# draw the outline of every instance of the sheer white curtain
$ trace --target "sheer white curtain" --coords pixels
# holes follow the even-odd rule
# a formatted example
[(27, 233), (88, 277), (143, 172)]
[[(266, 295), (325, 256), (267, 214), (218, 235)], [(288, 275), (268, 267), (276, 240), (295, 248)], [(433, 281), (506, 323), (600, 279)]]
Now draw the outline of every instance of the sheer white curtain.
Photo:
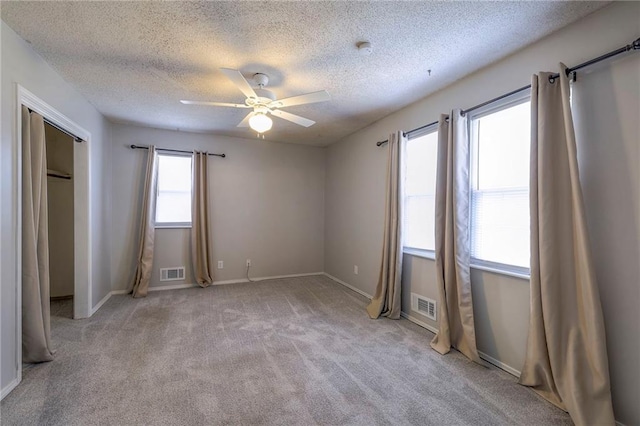
[(194, 151), (193, 160), (193, 178), (192, 211), (191, 243), (192, 259), (195, 280), (202, 287), (207, 287), (213, 283), (213, 267), (212, 265), (209, 218), (208, 170), (208, 153), (204, 152)]
[(400, 177), (402, 148), (406, 139), (402, 131), (391, 134), (388, 139), (388, 153), (385, 214), (383, 248), (379, 278), (375, 294), (367, 308), (367, 312), (372, 319), (384, 316), (394, 319), (399, 319), (401, 311), (401, 286), (402, 264), (402, 234), (401, 229), (402, 207), (402, 181)]
[(27, 107), (22, 106), (22, 357), (24, 362), (33, 363), (53, 360), (53, 352), (51, 348), (50, 321), (49, 253), (48, 237), (47, 175), (45, 129), (43, 117), (35, 112), (30, 112)]
[(592, 262), (580, 184), (574, 131), (570, 103), (570, 89), (565, 66), (561, 64), (560, 77), (550, 82), (551, 73), (541, 73), (533, 76), (531, 101), (532, 123), (530, 182), (531, 238), (531, 302), (530, 323), (525, 362), (520, 379), (521, 384), (532, 387), (539, 394), (562, 409), (567, 410), (577, 425), (614, 425), (610, 388), (605, 333), (599, 295)]
[(476, 342), (470, 276), (470, 207), (469, 180), (470, 152), (466, 117), (462, 115), (460, 109), (452, 110), (447, 123), (447, 116), (441, 114), (438, 130), (438, 143), (436, 189), (435, 234), (435, 246), (437, 281), (439, 292), (439, 331), (431, 343), (432, 348), (442, 354), (448, 353), (452, 346), (474, 361), (481, 363), (476, 346)]
[(133, 286), (131, 292), (134, 298), (143, 297), (147, 295), (151, 277), (153, 262), (155, 231), (155, 211), (157, 179), (157, 157), (155, 146), (151, 145), (148, 149), (148, 153), (142, 203), (142, 209), (140, 213), (140, 221), (139, 250)]

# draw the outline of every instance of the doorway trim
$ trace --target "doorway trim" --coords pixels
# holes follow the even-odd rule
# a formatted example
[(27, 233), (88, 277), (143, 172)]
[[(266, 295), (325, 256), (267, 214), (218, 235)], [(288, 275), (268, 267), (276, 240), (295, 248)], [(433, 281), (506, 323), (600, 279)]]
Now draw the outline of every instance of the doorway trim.
[(91, 281), (92, 273), (91, 257), (91, 199), (90, 166), (91, 133), (86, 130), (19, 84), (16, 84), (16, 118), (15, 122), (16, 148), (16, 180), (17, 184), (16, 275), (16, 340), (17, 382), (21, 382), (22, 364), (22, 109), (23, 105), (43, 116), (50, 122), (83, 140), (81, 143), (74, 142), (74, 165), (73, 170), (74, 204), (74, 319), (87, 318), (92, 314), (92, 291)]

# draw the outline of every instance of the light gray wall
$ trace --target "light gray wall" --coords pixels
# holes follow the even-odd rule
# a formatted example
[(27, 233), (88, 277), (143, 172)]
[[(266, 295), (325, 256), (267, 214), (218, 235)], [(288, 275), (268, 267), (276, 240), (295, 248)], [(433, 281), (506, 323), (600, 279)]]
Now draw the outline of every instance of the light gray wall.
[(16, 331), (16, 242), (20, 235), (17, 225), (17, 145), (14, 121), (17, 109), (15, 83), (18, 83), (76, 123), (90, 132), (92, 136), (90, 164), (91, 206), (90, 216), (92, 229), (92, 292), (94, 304), (109, 293), (111, 284), (110, 269), (110, 226), (108, 218), (108, 208), (110, 204), (110, 173), (109, 124), (97, 110), (69, 85), (9, 27), (0, 20), (1, 64), (1, 104), (0, 215), (0, 248), (1, 252), (0, 275), (1, 322), (0, 335), (0, 385), (3, 389), (16, 379), (16, 368), (17, 362), (15, 358), (17, 338)]
[[(241, 279), (245, 277), (245, 262), (248, 257), (252, 262), (251, 277), (262, 277), (324, 271), (324, 210), (325, 152), (323, 148), (268, 142), (257, 139), (244, 139), (155, 129), (126, 125), (114, 124), (112, 149), (113, 163), (113, 206), (112, 210), (113, 230), (113, 289), (124, 289), (131, 281), (135, 268), (139, 222), (140, 197), (147, 151), (129, 149), (130, 144), (145, 145), (154, 144), (159, 147), (190, 150), (195, 149), (227, 154), (225, 159), (214, 157), (209, 158), (211, 218), (214, 263), (220, 260), (224, 261), (224, 269), (214, 269), (214, 281)], [(155, 247), (152, 286), (193, 283), (189, 243), (189, 229), (157, 229)], [(159, 282), (159, 267), (187, 266), (185, 281)]]
[[(573, 87), (573, 97), (581, 179), (592, 246), (604, 315), (616, 413), (621, 421), (627, 425), (640, 424), (640, 409), (638, 405), (640, 390), (640, 271), (640, 55), (636, 54), (592, 69), (590, 73), (583, 73)], [(640, 16), (637, 16), (636, 34), (640, 36)]]
[[(328, 148), (325, 205), (325, 271), (367, 293), (374, 294), (381, 254), (386, 148), (377, 148), (374, 142), (388, 138), (388, 133), (401, 129), (408, 130), (433, 121), (454, 107), (469, 107), (528, 84), (533, 73), (543, 70), (557, 70), (559, 61), (574, 65), (629, 43), (640, 35), (640, 3), (614, 3), (609, 6), (517, 53), (365, 128)], [(589, 88), (583, 94), (577, 89), (575, 97), (584, 97), (587, 108), (583, 112), (581, 151), (582, 178), (608, 335), (608, 344), (616, 418), (624, 424), (640, 424), (640, 412), (634, 399), (638, 393), (638, 365), (640, 361), (638, 308), (639, 276), (638, 229), (640, 221), (638, 189), (639, 86), (636, 59), (619, 59), (589, 76), (580, 72), (577, 88)], [(473, 269), (472, 281), (478, 345), (482, 352), (519, 371), (523, 363), (528, 327), (529, 295), (528, 281)], [(403, 311), (433, 326), (437, 324), (410, 310), (409, 293), (414, 292), (437, 299), (433, 260), (406, 255), (403, 273)], [(359, 265), (359, 275), (353, 273), (353, 264)]]
[[(48, 219), (49, 227), (48, 239), (49, 245), (49, 265), (50, 297), (56, 297), (69, 296), (74, 294), (74, 179), (70, 180), (49, 176), (47, 182)], [(73, 175), (74, 169), (73, 161), (74, 157), (74, 142), (73, 138), (45, 123), (47, 168), (69, 175)]]

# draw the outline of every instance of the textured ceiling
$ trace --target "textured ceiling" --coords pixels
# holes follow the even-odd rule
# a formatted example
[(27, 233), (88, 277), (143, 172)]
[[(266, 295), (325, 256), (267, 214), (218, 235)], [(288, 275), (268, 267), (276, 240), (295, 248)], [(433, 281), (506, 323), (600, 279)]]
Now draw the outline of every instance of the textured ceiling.
[[(166, 128), (254, 138), (255, 132), (246, 128), (236, 128), (248, 110), (179, 104), (180, 99), (205, 100), (242, 103), (245, 97), (218, 69), (222, 67), (238, 69), (249, 79), (256, 72), (266, 73), (270, 78), (269, 88), (280, 98), (326, 89), (333, 99), (324, 103), (291, 107), (285, 110), (317, 121), (314, 126), (306, 128), (275, 118), (273, 129), (265, 135), (268, 140), (316, 145), (327, 145), (485, 66), (602, 7), (604, 2), (208, 2), (3, 2), (1, 6), (1, 18), (23, 38), (70, 83), (110, 120)], [(368, 57), (357, 54), (356, 43), (364, 40), (372, 42), (373, 52)]]

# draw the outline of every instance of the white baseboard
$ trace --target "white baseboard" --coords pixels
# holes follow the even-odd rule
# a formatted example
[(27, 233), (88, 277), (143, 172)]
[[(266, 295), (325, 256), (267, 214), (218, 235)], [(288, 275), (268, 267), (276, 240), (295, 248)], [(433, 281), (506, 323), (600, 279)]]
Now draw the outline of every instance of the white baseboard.
[(428, 330), (435, 334), (437, 334), (439, 330), (435, 327), (427, 323), (422, 321), (411, 315), (404, 312), (401, 312), (401, 317), (402, 317)]
[(90, 315), (91, 316), (101, 308), (108, 299), (112, 296), (113, 292), (110, 292), (106, 294), (105, 297), (98, 302), (96, 306), (92, 307)]
[(214, 280), (213, 285), (222, 285), (253, 282), (268, 280), (288, 278), (301, 277), (311, 276), (324, 275), (324, 272), (312, 272), (314, 273), (309, 273), (293, 274), (273, 276), (251, 278), (251, 282), (246, 278), (229, 280), (215, 281)]
[(480, 358), (507, 372), (516, 377), (519, 378), (522, 372), (518, 370), (480, 351), (478, 351)]
[[(520, 377), (521, 372), (505, 363), (498, 360), (480, 351), (478, 351), (480, 358), (505, 371), (511, 374), (516, 377)], [(401, 316), (406, 319), (430, 331), (435, 334), (438, 334), (438, 329), (404, 312), (401, 312)]]
[(325, 272), (321, 274), (340, 284), (361, 295), (369, 299), (371, 299), (374, 297), (367, 293), (343, 281)]
[(185, 284), (180, 284), (161, 286), (149, 287), (147, 291), (151, 292), (169, 290), (183, 289), (188, 288), (198, 287), (198, 284), (192, 283), (189, 283)]
[[(239, 279), (228, 280), (214, 281), (212, 285), (222, 285), (253, 282), (277, 279), (312, 276), (324, 275), (324, 272), (314, 272), (312, 273), (307, 273), (271, 276), (251, 278), (251, 282), (245, 278)], [(199, 287), (199, 285), (195, 283), (184, 283), (180, 284), (161, 286), (153, 286), (148, 288), (148, 292), (182, 289), (197, 287)], [(128, 294), (129, 290), (113, 290), (109, 295), (117, 295)], [(98, 303), (98, 308), (105, 302)]]
[(17, 377), (4, 387), (0, 392), (0, 400), (4, 399), (20, 382), (20, 378), (18, 377)]

